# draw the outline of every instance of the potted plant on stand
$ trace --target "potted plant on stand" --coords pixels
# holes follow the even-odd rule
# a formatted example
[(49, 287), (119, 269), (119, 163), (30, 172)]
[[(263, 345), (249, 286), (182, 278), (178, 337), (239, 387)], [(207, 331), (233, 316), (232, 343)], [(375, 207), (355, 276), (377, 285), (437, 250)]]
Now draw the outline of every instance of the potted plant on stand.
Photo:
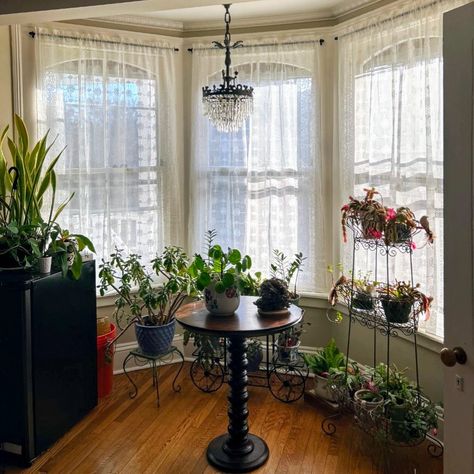
[[(297, 305), (299, 304), (300, 296), (297, 291), (297, 283), (299, 275), (302, 270), (305, 258), (301, 252), (295, 254), (293, 260), (289, 261), (287, 256), (277, 248), (273, 252), (273, 262), (270, 266), (271, 277), (283, 280), (288, 288), (290, 293), (290, 303)], [(293, 277), (294, 278), (293, 285), (292, 283)]]
[(277, 355), (278, 361), (288, 364), (294, 364), (298, 362), (299, 356), (299, 349), (301, 342), (301, 336), (304, 332), (304, 325), (309, 323), (302, 322), (279, 334), (276, 342), (277, 350)]
[[(123, 332), (134, 323), (138, 345), (143, 352), (152, 355), (156, 355), (168, 351), (173, 339), (175, 331), (175, 314), (188, 296), (196, 295), (194, 280), (189, 273), (189, 261), (187, 256), (180, 247), (166, 247), (163, 253), (152, 260), (151, 265), (154, 272), (154, 277), (142, 263), (140, 256), (133, 254), (124, 257), (122, 250), (117, 249), (108, 262), (103, 261), (100, 267), (99, 275), (100, 283), (100, 294), (104, 296), (110, 288), (117, 294), (115, 316), (119, 327)], [(127, 323), (126, 327), (122, 324)]]
[(401, 281), (397, 282), (393, 285), (389, 285), (376, 289), (379, 293), (386, 319), (391, 323), (401, 324), (409, 322), (410, 313), (414, 317), (421, 313), (425, 313), (428, 320), (430, 309), (433, 298), (425, 295), (419, 289), (419, 283), (414, 287), (409, 283)]
[(328, 385), (328, 380), (331, 370), (336, 369), (341, 369), (345, 367), (345, 358), (336, 345), (335, 341), (332, 337), (327, 345), (322, 349), (318, 350), (315, 354), (304, 354), (303, 357), (307, 366), (314, 373), (315, 377), (314, 391), (317, 396), (321, 398), (332, 402), (336, 401), (336, 397)]
[(234, 314), (240, 303), (240, 296), (241, 278), (251, 267), (252, 261), (248, 255), (242, 256), (240, 250), (229, 248), (227, 252), (223, 251), (220, 245), (212, 245), (208, 250), (208, 255), (205, 260), (200, 254), (195, 255), (194, 259), (189, 269), (189, 274), (195, 279), (197, 289), (204, 292), (204, 295), (206, 307), (211, 314), (219, 316), (226, 316)]
[(382, 203), (375, 199), (375, 196), (380, 194), (374, 188), (364, 189), (366, 194), (364, 198), (359, 200), (351, 196), (349, 198), (349, 202), (341, 208), (342, 216), (341, 220), (344, 242), (347, 242), (347, 227), (349, 226), (358, 230), (364, 239), (380, 239), (383, 235), (386, 219), (386, 210)]
[(290, 296), (286, 282), (277, 278), (272, 278), (262, 282), (259, 291), (259, 298), (254, 303), (258, 308), (259, 314), (263, 316), (274, 316), (288, 313), (288, 309), (290, 305)]

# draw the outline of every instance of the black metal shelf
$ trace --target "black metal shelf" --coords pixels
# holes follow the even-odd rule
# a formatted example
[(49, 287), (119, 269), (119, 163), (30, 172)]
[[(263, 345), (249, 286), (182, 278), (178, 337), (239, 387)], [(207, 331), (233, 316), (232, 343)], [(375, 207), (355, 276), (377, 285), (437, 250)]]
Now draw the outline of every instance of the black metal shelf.
[[(419, 317), (421, 310), (419, 303), (415, 302), (412, 307), (407, 321), (402, 323), (391, 321), (386, 316), (382, 302), (384, 297), (382, 294), (369, 295), (363, 294), (355, 288), (354, 281), (349, 280), (338, 287), (338, 293), (341, 298), (341, 302), (347, 306), (349, 321), (347, 340), (345, 381), (347, 377), (350, 357), (351, 335), (351, 327), (356, 323), (371, 330), (373, 334), (373, 366), (377, 366), (377, 334), (386, 337), (386, 367), (390, 367), (391, 348), (390, 343), (391, 337), (402, 335), (412, 337), (414, 345), (414, 356), (416, 380), (416, 388), (418, 392), (418, 403), (423, 404), (431, 403), (429, 398), (420, 391), (417, 336)], [(392, 437), (394, 422), (393, 418), (388, 418), (386, 401), (379, 407), (375, 409), (369, 409), (357, 402), (347, 390), (342, 391), (334, 387), (338, 402), (338, 411), (324, 418), (321, 425), (324, 432), (329, 435), (335, 434), (337, 428), (333, 420), (344, 413), (351, 413), (354, 417), (355, 423), (364, 431), (385, 444), (401, 446), (415, 446), (427, 439), (431, 442), (428, 447), (429, 454), (437, 457), (443, 454), (443, 444), (428, 433), (405, 442), (399, 442)], [(377, 275), (380, 271), (379, 258), (385, 265), (385, 281), (387, 289), (391, 282), (390, 267), (391, 259), (405, 253), (409, 257), (409, 269), (412, 287), (414, 285), (413, 276), (413, 251), (415, 247), (413, 237), (420, 232), (421, 228), (413, 229), (397, 242), (387, 242), (383, 237), (373, 238), (364, 235), (362, 228), (354, 221), (348, 221), (347, 226), (352, 232), (352, 278), (356, 273), (356, 252), (362, 250), (374, 253), (374, 281), (381, 282)], [(390, 376), (390, 370), (387, 370), (387, 383)]]

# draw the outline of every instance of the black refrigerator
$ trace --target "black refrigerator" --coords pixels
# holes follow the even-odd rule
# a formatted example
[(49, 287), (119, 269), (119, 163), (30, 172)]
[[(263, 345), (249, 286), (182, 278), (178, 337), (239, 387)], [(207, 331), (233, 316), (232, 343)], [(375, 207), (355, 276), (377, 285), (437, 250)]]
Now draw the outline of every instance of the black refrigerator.
[(0, 458), (13, 458), (27, 464), (49, 447), (97, 405), (96, 307), (95, 274), (95, 261), (84, 263), (80, 280), (76, 281), (57, 272), (46, 275), (18, 274), (14, 272), (0, 272)]

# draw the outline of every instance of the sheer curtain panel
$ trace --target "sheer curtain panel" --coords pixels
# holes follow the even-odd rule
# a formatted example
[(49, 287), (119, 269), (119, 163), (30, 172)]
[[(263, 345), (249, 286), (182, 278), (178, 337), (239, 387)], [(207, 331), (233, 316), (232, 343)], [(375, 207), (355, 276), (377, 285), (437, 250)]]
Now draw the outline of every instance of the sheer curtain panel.
[[(407, 1), (389, 13), (356, 24), (338, 37), (338, 72), (339, 174), (336, 179), (335, 202), (341, 205), (347, 201), (348, 195), (362, 196), (364, 188), (375, 186), (383, 195), (385, 205), (396, 207), (405, 205), (411, 208), (418, 218), (426, 214), (437, 237), (435, 245), (414, 250), (415, 283), (420, 283), (425, 291), (435, 298), (431, 319), (421, 325), (425, 331), (439, 337), (443, 336), (443, 218), (442, 171), (443, 167), (442, 78), (442, 13), (464, 2), (449, 0)], [(397, 275), (398, 279), (409, 281), (407, 257), (401, 255), (392, 261), (391, 275)], [(373, 268), (372, 255), (361, 255), (356, 266), (364, 271)], [(350, 244), (343, 251), (347, 269), (351, 256)], [(383, 281), (385, 275), (381, 271), (377, 277)]]
[(321, 152), (321, 78), (321, 57), (323, 48), (316, 40), (288, 45), (278, 43), (250, 45), (232, 51), (232, 65), (239, 74), (239, 82), (254, 86), (254, 112), (240, 131), (232, 133), (219, 133), (202, 114), (201, 89), (203, 85), (219, 83), (224, 59), (222, 51), (208, 49), (208, 45), (195, 45), (192, 58), (192, 118), (190, 240), (193, 251), (203, 251), (203, 235), (207, 229), (217, 229), (219, 244), (238, 248), (252, 257), (254, 270), (259, 270), (268, 275), (273, 249), (278, 249), (290, 256), (300, 250), (308, 257), (300, 281), (300, 291), (322, 291), (326, 289), (324, 269), (326, 264), (325, 221), (323, 194), (323, 170)]
[(56, 137), (55, 149), (66, 148), (57, 168), (60, 197), (75, 192), (75, 197), (61, 217), (61, 224), (72, 232), (79, 231), (89, 236), (95, 244), (98, 259), (108, 256), (115, 246), (141, 255), (148, 260), (165, 245), (182, 243), (183, 228), (182, 198), (178, 178), (182, 175), (180, 154), (177, 147), (177, 130), (176, 53), (171, 45), (99, 34), (81, 34), (58, 30), (40, 28), (36, 36), (37, 94), (38, 132), (43, 133), (50, 128), (50, 138)]

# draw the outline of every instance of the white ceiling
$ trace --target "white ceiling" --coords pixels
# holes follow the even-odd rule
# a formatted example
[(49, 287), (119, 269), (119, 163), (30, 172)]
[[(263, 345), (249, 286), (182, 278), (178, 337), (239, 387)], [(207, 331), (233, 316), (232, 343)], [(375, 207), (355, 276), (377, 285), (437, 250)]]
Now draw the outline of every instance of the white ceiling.
[[(377, 2), (374, 0), (260, 0), (244, 1), (231, 5), (230, 10), (234, 26), (256, 21), (262, 22), (266, 20), (270, 23), (279, 20), (305, 19), (309, 20), (332, 18), (366, 5)], [(157, 11), (146, 13), (147, 19), (173, 23), (186, 29), (191, 28), (216, 25), (223, 22), (224, 10), (222, 5), (205, 6)]]

